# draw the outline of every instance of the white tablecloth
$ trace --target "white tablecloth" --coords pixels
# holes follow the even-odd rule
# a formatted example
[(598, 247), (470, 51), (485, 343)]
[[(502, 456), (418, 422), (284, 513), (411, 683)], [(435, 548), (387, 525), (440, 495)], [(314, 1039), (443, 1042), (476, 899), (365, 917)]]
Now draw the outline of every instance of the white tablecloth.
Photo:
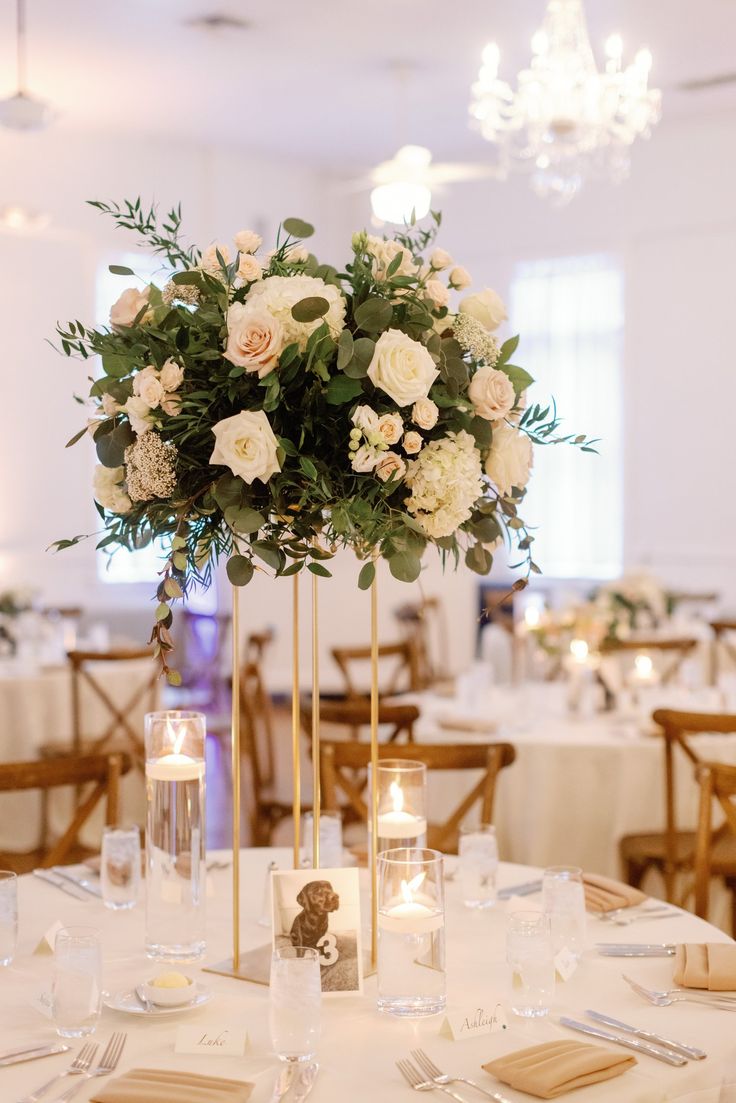
[[(412, 1097), (393, 1064), (417, 1045), (427, 1050), (441, 1067), (495, 1085), (479, 1066), (497, 1055), (548, 1040), (577, 1037), (556, 1023), (561, 1013), (580, 1018), (589, 1007), (706, 1049), (709, 1059), (674, 1069), (645, 1056), (624, 1078), (575, 1092), (575, 1103), (651, 1103), (676, 1099), (693, 1103), (728, 1103), (736, 1097), (720, 1090), (735, 1050), (736, 1014), (683, 1003), (661, 1009), (645, 1003), (620, 980), (622, 968), (646, 984), (668, 987), (673, 972), (671, 959), (602, 959), (590, 948), (572, 979), (558, 986), (551, 1018), (524, 1023), (511, 1016), (506, 1032), (455, 1043), (439, 1035), (441, 1019), (401, 1020), (378, 1013), (375, 1004), (375, 978), (367, 978), (364, 995), (323, 1000), (323, 1030), (318, 1052), (321, 1070), (311, 1098), (317, 1103), (407, 1103)], [(103, 1010), (96, 1037), (103, 1047), (113, 1030), (129, 1031), (120, 1071), (136, 1067), (172, 1068), (254, 1081), (253, 1103), (268, 1101), (278, 1062), (270, 1054), (267, 1008), (269, 995), (264, 987), (202, 972), (188, 965), (184, 969), (212, 988), (215, 999), (196, 1011), (154, 1020)], [(53, 1026), (29, 1005), (33, 994), (49, 986), (51, 957), (31, 954), (34, 947), (52, 921), (92, 924), (102, 929), (106, 989), (127, 988), (156, 970), (143, 956), (144, 909), (110, 914), (98, 902), (80, 903), (29, 876), (20, 881), (21, 940), (14, 966), (0, 972), (0, 1049), (55, 1040)], [(460, 903), (456, 883), (447, 884), (448, 1005), (453, 1006), (493, 1005), (508, 998), (509, 971), (504, 961), (506, 904), (486, 913), (469, 913)], [(619, 928), (589, 918), (589, 942), (607, 940), (729, 941), (725, 935), (684, 912), (674, 918)], [(258, 924), (267, 865), (274, 856), (285, 869), (290, 852), (262, 849), (242, 852), (242, 949), (261, 946), (271, 935)], [(250, 1041), (246, 1058), (174, 1056), (176, 1026), (186, 1023), (207, 1028), (230, 1024), (247, 1027)], [(208, 956), (217, 961), (230, 953), (230, 870), (213, 873), (208, 922)], [(62, 1056), (0, 1070), (0, 1099), (16, 1100), (68, 1063)], [(506, 865), (501, 868), (502, 885), (528, 880), (534, 870)], [(512, 1103), (529, 1103), (530, 1097), (502, 1088)], [(84, 1084), (76, 1098), (82, 1103), (90, 1098), (93, 1085)], [(461, 1090), (470, 1103), (477, 1096), (469, 1089)]]
[[(0, 762), (32, 760), (37, 757), (41, 746), (56, 743), (69, 746), (72, 739), (71, 675), (67, 666), (41, 667), (13, 662), (0, 662)], [(38, 845), (40, 798), (37, 793), (0, 794), (0, 849), (25, 850)], [(150, 661), (142, 660), (119, 665), (112, 663), (101, 664), (97, 675), (117, 707), (123, 707), (151, 669)], [(103, 734), (112, 718), (104, 705), (89, 687), (82, 683), (80, 695), (85, 738), (91, 739)], [(127, 776), (122, 782), (123, 816), (138, 821), (143, 807), (143, 786), (138, 773)], [(147, 707), (147, 698), (131, 711), (129, 718), (133, 728), (143, 736), (143, 717)]]

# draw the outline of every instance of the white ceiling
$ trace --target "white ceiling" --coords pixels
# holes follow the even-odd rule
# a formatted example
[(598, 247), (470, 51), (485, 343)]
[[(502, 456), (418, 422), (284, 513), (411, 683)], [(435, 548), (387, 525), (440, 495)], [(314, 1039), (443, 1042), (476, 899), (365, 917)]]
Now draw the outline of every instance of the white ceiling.
[[(337, 167), (377, 162), (407, 140), (431, 145), (437, 158), (485, 159), (487, 146), (467, 126), (468, 88), (477, 70), (481, 47), (491, 37), (501, 44), (502, 75), (511, 78), (528, 59), (530, 37), (542, 18), (543, 0), (208, 0), (28, 0), (29, 86), (59, 108), (59, 127), (121, 128), (237, 146), (273, 154), (298, 156)], [(736, 71), (736, 0), (586, 0), (591, 37), (599, 60), (605, 36), (616, 30), (622, 34), (627, 58), (642, 44), (654, 52), (653, 83), (664, 89), (664, 117), (736, 109), (736, 83), (718, 90), (686, 94), (675, 89), (678, 82)], [(11, 92), (14, 84), (14, 1), (2, 0), (0, 7), (0, 96)], [(248, 20), (249, 29), (208, 31), (186, 25), (188, 20), (215, 12)], [(405, 111), (399, 110), (394, 64), (407, 61), (413, 69)]]

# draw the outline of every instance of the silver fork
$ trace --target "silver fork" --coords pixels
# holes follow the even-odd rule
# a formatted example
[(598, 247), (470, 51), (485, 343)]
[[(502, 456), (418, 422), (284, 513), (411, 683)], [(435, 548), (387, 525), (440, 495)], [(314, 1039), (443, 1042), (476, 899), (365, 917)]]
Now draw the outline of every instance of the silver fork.
[(660, 920), (666, 918), (675, 917), (677, 913), (674, 908), (664, 910), (653, 910), (644, 912), (640, 912), (633, 915), (617, 915), (613, 917), (601, 916), (604, 922), (614, 925), (623, 926), (627, 926), (637, 922)]
[(57, 1074), (41, 1086), (22, 1098), (16, 1103), (37, 1103), (41, 1096), (59, 1080), (67, 1076), (81, 1075), (88, 1069), (95, 1056), (98, 1046), (94, 1043), (85, 1043), (67, 1069)]
[(457, 1082), (466, 1083), (497, 1103), (508, 1103), (502, 1095), (484, 1088), (469, 1078), (444, 1074), (422, 1049), (411, 1050), (411, 1055), (425, 1074), (437, 1085), (445, 1085)]
[[(90, 1079), (111, 1074), (115, 1070), (124, 1047), (127, 1035), (123, 1032), (113, 1034), (96, 1068), (90, 1071), (85, 1072), (85, 1079)], [(80, 1088), (82, 1083), (74, 1084), (52, 1103), (67, 1103)]]
[(415, 1066), (409, 1060), (401, 1059), (396, 1061), (397, 1067), (411, 1087), (416, 1091), (433, 1091), (438, 1090), (450, 1096), (459, 1103), (468, 1103), (465, 1099), (447, 1087), (430, 1080), (426, 1080)]
[(702, 1004), (714, 1008), (736, 1012), (736, 998), (717, 994), (695, 993), (686, 992), (680, 989), (662, 990), (656, 990), (648, 989), (624, 974), (620, 974), (630, 987), (650, 1003), (657, 1006), (667, 1006), (679, 1002), (689, 1002)]

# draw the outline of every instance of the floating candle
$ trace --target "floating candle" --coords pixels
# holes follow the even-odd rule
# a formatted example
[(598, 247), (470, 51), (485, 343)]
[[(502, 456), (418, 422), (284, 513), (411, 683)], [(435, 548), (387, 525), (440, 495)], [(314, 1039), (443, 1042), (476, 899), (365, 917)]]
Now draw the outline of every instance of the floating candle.
[(389, 788), (393, 806), (392, 811), (379, 814), (378, 819), (378, 837), (386, 839), (412, 839), (426, 833), (427, 825), (426, 819), (404, 810), (404, 796), (402, 788), (396, 781), (392, 781)]

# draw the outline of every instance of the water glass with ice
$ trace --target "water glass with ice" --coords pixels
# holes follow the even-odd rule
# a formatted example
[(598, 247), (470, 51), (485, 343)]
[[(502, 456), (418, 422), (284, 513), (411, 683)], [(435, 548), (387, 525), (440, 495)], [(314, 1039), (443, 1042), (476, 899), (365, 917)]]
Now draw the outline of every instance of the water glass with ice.
[(578, 962), (585, 948), (586, 912), (581, 868), (569, 866), (548, 867), (543, 873), (542, 892), (543, 911), (550, 919), (553, 946), (555, 954), (565, 951)]
[(282, 1061), (301, 1062), (310, 1060), (314, 1057), (320, 1034), (321, 1002), (321, 977), (318, 951), (310, 947), (284, 946), (275, 948), (271, 959), (269, 1013), (271, 1040), (275, 1052)]
[(459, 842), (459, 878), (464, 905), (470, 908), (481, 909), (490, 908), (496, 903), (498, 860), (498, 849), (495, 828), (488, 823), (472, 827), (461, 826)]
[(0, 870), (0, 966), (6, 966), (12, 963), (17, 948), (18, 920), (17, 893), (17, 875), (11, 871)]
[(58, 930), (55, 941), (54, 971), (52, 989), (52, 1004), (57, 1033), (63, 1037), (82, 1037), (95, 1031), (101, 1008), (102, 980), (102, 965), (100, 933), (97, 929), (86, 927), (69, 927)]
[(510, 1004), (512, 1012), (523, 1017), (540, 1017), (548, 1014), (554, 997), (555, 983), (555, 968), (549, 917), (540, 912), (522, 911), (513, 913), (508, 917), (506, 938), (507, 960), (512, 972), (512, 992)]
[(111, 825), (105, 827), (102, 840), (100, 877), (103, 901), (106, 907), (113, 910), (133, 908), (137, 904), (141, 875), (141, 860), (140, 831), (137, 826), (123, 826)]

